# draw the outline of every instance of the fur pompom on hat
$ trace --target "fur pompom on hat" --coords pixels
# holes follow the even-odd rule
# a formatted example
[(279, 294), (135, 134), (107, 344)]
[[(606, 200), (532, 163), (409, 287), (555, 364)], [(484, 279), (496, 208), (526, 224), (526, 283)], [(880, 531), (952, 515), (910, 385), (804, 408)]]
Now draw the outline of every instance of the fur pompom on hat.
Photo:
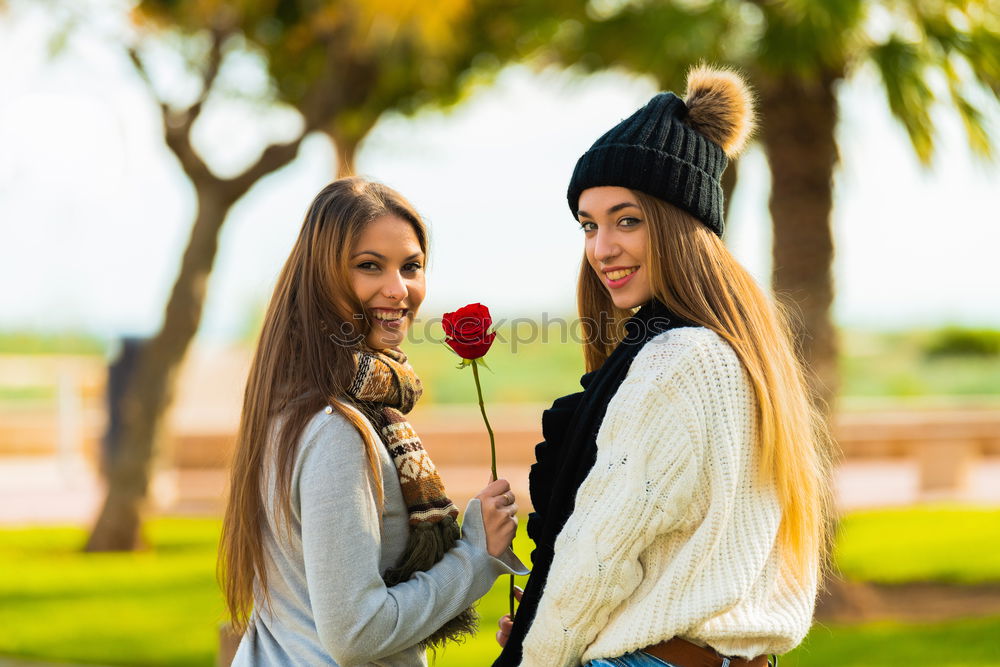
[(736, 157), (745, 147), (755, 128), (755, 116), (753, 96), (744, 80), (735, 72), (723, 69), (713, 69), (703, 64), (690, 70), (687, 79), (687, 90), (684, 101), (687, 108), (686, 124), (696, 130), (721, 147), (728, 158)]
[(724, 229), (721, 177), (729, 158), (735, 157), (744, 148), (754, 129), (754, 102), (749, 87), (740, 75), (730, 70), (699, 65), (689, 72), (684, 100), (670, 92), (658, 94), (643, 107), (601, 136), (578, 161), (569, 185), (567, 196), (571, 211), (576, 217), (580, 194), (588, 188), (602, 186), (620, 186), (640, 191), (668, 202), (690, 213), (721, 237)]

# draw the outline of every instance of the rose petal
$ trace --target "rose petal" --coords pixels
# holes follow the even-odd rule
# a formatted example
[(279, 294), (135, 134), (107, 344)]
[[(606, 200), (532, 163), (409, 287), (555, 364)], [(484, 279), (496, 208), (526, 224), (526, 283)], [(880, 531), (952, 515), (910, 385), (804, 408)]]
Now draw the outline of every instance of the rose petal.
[(479, 303), (474, 303), (463, 307), (454, 312), (446, 313), (442, 319), (442, 325), (446, 336), (467, 345), (474, 344), (492, 344), (492, 338), (487, 342), (488, 331), (492, 325), (492, 319), (487, 307)]
[(456, 353), (464, 359), (474, 360), (485, 356), (489, 350), (496, 337), (496, 334), (490, 334), (480, 341), (470, 342), (465, 342), (455, 339), (447, 339), (446, 342)]

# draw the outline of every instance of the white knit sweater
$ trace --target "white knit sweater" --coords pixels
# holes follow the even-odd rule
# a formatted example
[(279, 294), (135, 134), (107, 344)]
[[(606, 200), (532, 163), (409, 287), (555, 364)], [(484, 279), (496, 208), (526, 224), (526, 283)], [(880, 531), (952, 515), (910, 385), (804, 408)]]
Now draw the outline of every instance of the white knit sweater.
[(804, 583), (795, 582), (775, 545), (781, 512), (774, 488), (759, 481), (754, 396), (747, 374), (730, 345), (705, 327), (668, 330), (648, 342), (633, 361), (627, 377), (611, 401), (597, 437), (597, 461), (577, 493), (575, 510), (555, 542), (555, 555), (533, 624), (525, 639), (522, 665), (532, 667), (571, 667), (593, 659), (619, 656), (676, 636), (715, 648), (724, 655), (744, 657), (786, 652), (799, 644), (810, 628), (816, 592), (815, 575)]

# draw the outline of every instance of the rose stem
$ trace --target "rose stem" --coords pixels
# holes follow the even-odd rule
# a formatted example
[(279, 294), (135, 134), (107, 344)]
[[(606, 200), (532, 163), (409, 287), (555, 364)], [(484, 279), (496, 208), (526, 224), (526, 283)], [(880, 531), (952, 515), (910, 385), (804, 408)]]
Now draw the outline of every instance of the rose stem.
[(472, 363), (473, 372), (478, 396), (479, 404), (484, 421), (489, 434), (491, 450), (491, 465), (492, 481), (498, 480), (496, 465), (496, 457), (494, 433), (489, 422), (486, 412), (481, 388), (478, 370), (478, 364), (474, 359)]
[[(476, 386), (480, 409), (489, 435), (491, 448), (491, 466), (492, 480), (494, 481), (498, 479), (496, 467), (496, 454), (494, 434), (488, 419), (486, 412), (482, 394), (477, 362), (473, 359), (472, 363), (473, 373)], [(514, 575), (509, 575), (509, 605), (510, 617), (513, 618), (515, 613), (514, 580)]]

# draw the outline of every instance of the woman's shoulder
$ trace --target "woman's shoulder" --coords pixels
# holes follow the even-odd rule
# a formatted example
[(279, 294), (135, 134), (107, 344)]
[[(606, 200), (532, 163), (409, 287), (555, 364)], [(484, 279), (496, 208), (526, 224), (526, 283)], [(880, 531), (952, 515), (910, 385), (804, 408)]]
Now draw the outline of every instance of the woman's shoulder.
[[(329, 406), (316, 412), (308, 421), (303, 429), (299, 439), (298, 464), (303, 465), (308, 460), (314, 460), (331, 456), (346, 457), (365, 457), (365, 445), (361, 435), (354, 423), (334, 406)], [(371, 430), (370, 422), (362, 414), (352, 407), (341, 404), (343, 408), (356, 414), (360, 423)], [(373, 430), (372, 435), (376, 437)]]
[[(300, 435), (292, 469), (293, 502), (300, 503), (307, 497), (323, 500), (333, 493), (341, 493), (350, 488), (358, 488), (359, 481), (368, 479), (369, 467), (367, 445), (352, 421), (333, 408), (329, 413), (322, 409), (309, 418)], [(361, 422), (366, 428), (372, 428), (369, 422), (362, 415)], [(372, 429), (372, 437), (378, 440)]]
[(743, 384), (744, 370), (734, 349), (722, 336), (705, 327), (683, 327), (666, 331), (656, 336), (644, 345), (633, 363), (632, 370), (659, 384), (672, 383), (682, 378), (691, 383), (717, 386), (721, 384)]

